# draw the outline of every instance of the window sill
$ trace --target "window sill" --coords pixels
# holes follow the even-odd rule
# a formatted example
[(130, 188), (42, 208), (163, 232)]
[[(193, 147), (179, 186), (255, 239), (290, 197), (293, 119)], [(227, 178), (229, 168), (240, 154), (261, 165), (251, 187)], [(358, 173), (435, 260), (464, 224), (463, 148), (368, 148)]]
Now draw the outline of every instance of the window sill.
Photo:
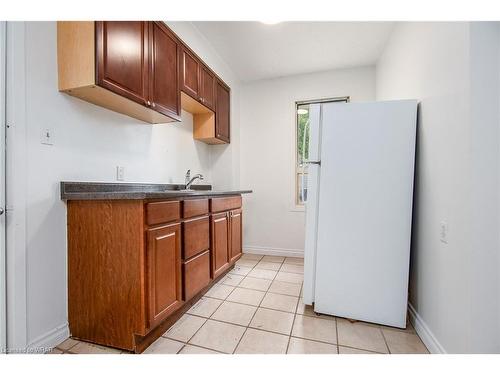
[(291, 213), (292, 212), (305, 212), (305, 205), (295, 205), (290, 208)]

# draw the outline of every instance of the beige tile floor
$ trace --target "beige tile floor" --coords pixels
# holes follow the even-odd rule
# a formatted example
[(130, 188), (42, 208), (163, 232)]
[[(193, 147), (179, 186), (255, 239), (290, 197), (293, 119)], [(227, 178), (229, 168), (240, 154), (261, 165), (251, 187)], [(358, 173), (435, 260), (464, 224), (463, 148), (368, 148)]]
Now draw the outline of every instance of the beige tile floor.
[[(312, 353), (325, 354), (429, 353), (410, 323), (405, 330), (360, 322), (351, 322), (345, 319), (324, 315), (317, 315), (310, 306), (304, 305), (301, 301), (303, 278), (303, 259), (244, 254), (233, 270), (215, 285), (173, 326), (147, 349), (144, 353), (183, 354), (219, 354), (223, 353), (296, 354)], [(102, 353), (115, 354), (124, 352), (114, 349), (69, 339), (50, 352), (55, 354), (70, 353)]]

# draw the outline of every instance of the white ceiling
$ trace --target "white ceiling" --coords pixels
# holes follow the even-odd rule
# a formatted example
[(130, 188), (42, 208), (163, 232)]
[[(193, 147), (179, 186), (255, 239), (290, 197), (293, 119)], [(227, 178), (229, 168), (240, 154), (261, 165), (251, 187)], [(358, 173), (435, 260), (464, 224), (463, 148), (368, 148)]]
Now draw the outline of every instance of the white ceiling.
[(388, 22), (287, 22), (271, 25), (255, 22), (205, 22), (192, 22), (212, 45), (220, 56), (243, 82), (311, 72), (375, 64), (381, 53), (392, 30), (394, 23)]

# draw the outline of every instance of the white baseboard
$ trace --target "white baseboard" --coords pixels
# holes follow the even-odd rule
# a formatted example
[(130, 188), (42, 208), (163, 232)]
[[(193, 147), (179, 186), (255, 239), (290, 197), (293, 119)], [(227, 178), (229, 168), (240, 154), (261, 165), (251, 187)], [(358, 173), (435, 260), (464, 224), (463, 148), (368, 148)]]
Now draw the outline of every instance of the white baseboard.
[(27, 352), (34, 352), (38, 353), (47, 352), (65, 340), (70, 336), (69, 331), (69, 327), (67, 323), (66, 323), (42, 335), (31, 341), (28, 345)]
[(283, 256), (291, 257), (295, 257), (304, 258), (304, 251), (300, 249), (273, 248), (269, 247), (251, 246), (244, 246), (243, 252), (246, 253), (262, 255)]
[(409, 312), (411, 321), (418, 335), (426, 346), (430, 353), (435, 354), (446, 354), (447, 352), (439, 342), (428, 326), (412, 305), (411, 303), (408, 303)]

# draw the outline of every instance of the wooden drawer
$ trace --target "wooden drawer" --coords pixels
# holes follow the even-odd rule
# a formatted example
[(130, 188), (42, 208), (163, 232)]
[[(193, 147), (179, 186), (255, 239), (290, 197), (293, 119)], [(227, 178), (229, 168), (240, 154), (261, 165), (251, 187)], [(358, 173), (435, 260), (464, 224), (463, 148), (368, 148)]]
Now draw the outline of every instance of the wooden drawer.
[(209, 208), (208, 199), (190, 199), (183, 201), (183, 218), (188, 218), (203, 215), (209, 213)]
[(205, 216), (200, 218), (190, 220), (183, 223), (183, 259), (185, 260), (190, 258), (196, 255), (205, 250), (209, 249), (210, 244), (209, 223), (209, 216)]
[(242, 201), (241, 196), (234, 196), (230, 197), (212, 198), (211, 199), (211, 212), (217, 212), (226, 211), (238, 208), (240, 208), (242, 204)]
[(184, 300), (189, 300), (210, 283), (210, 258), (209, 249), (201, 254), (183, 264)]
[(180, 201), (166, 201), (164, 202), (154, 202), (146, 204), (146, 221), (147, 225), (153, 225), (175, 221), (180, 219)]

